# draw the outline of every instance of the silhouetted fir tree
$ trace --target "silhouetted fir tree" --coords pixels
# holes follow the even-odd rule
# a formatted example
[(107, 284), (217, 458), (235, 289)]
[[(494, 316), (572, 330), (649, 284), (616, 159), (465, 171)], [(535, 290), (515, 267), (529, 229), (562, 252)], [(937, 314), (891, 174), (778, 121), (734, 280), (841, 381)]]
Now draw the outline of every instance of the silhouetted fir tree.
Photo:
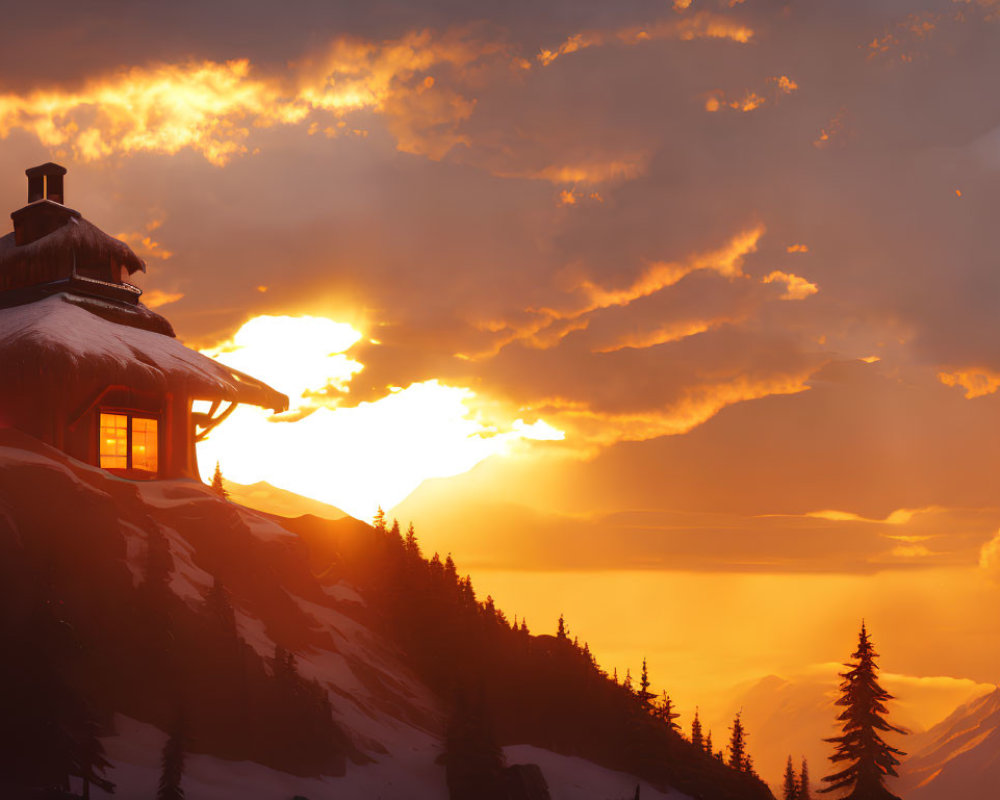
[(525, 636), (529, 635), (529, 629), (526, 622), (526, 619), (522, 617), (520, 628), (520, 632)]
[(389, 532), (391, 538), (393, 542), (402, 541), (402, 536), (400, 526), (398, 520), (394, 518), (392, 522), (391, 528)]
[(648, 673), (647, 659), (643, 658), (642, 667), (639, 685), (639, 689), (636, 696), (643, 708), (649, 711), (654, 707), (652, 702), (655, 698), (655, 694), (649, 692), (650, 684)]
[(709, 731), (705, 737), (704, 748), (705, 753), (710, 756), (714, 754), (713, 752), (712, 737), (711, 731)]
[(505, 763), (503, 752), (496, 741), (483, 695), (474, 703), (470, 703), (461, 692), (456, 698), (445, 736), (445, 756), (446, 776), (450, 800), (504, 800), (506, 793), (503, 778)]
[(410, 522), (404, 542), (405, 548), (408, 554), (416, 558), (421, 558), (422, 554), (412, 521)]
[(156, 800), (184, 800), (185, 795), (181, 785), (183, 776), (185, 755), (185, 741), (184, 724), (182, 719), (179, 715), (172, 728), (162, 751), (161, 762), (161, 771)]
[(496, 610), (494, 601), (491, 595), (488, 595), (481, 608), (483, 614), (488, 620), (495, 621), (496, 617)]
[(691, 728), (691, 743), (700, 750), (704, 750), (705, 744), (700, 720), (698, 706), (696, 709)]
[(564, 615), (560, 614), (558, 621), (556, 638), (562, 640), (568, 638), (568, 631), (566, 627), (565, 622)]
[(665, 690), (656, 711), (656, 717), (664, 722), (670, 730), (680, 732), (680, 727), (675, 721), (680, 716), (675, 710), (672, 699), (669, 696)]
[(885, 786), (886, 776), (898, 776), (895, 768), (900, 762), (896, 756), (905, 753), (887, 744), (882, 738), (879, 732), (906, 732), (883, 719), (888, 712), (884, 703), (893, 697), (878, 684), (876, 654), (863, 621), (859, 636), (858, 645), (846, 672), (841, 673), (841, 696), (835, 704), (845, 709), (837, 718), (843, 725), (843, 735), (824, 740), (837, 745), (831, 761), (836, 763), (847, 761), (849, 766), (822, 779), (831, 785), (819, 790), (824, 793), (845, 789), (851, 789), (845, 800), (899, 800)]
[(622, 682), (622, 686), (626, 691), (634, 696), (633, 684), (633, 680), (630, 672), (630, 668), (627, 668), (625, 677)]
[(803, 757), (799, 779), (799, 788), (796, 800), (812, 800), (809, 782), (809, 777), (807, 761)]
[(379, 505), (373, 519), (373, 527), (380, 533), (386, 533), (386, 516), (381, 506)]
[(787, 760), (786, 769), (783, 776), (782, 795), (782, 800), (798, 800), (799, 796), (799, 786), (797, 778), (792, 762), (790, 754)]
[(104, 777), (104, 773), (111, 767), (111, 763), (106, 759), (103, 745), (100, 740), (100, 728), (95, 719), (88, 713), (83, 719), (79, 720), (75, 731), (70, 774), (79, 777), (82, 782), (82, 800), (90, 800), (90, 788), (93, 784), (109, 795), (114, 793), (115, 784)]
[(741, 771), (746, 771), (746, 761), (747, 755), (746, 750), (745, 731), (742, 723), (741, 716), (742, 712), (738, 712), (734, 718), (734, 722), (730, 729), (731, 733), (729, 745), (729, 755), (727, 763), (734, 769)]
[(218, 495), (223, 498), (227, 498), (229, 494), (225, 487), (219, 461), (217, 460), (211, 482), (211, 489)]
[(218, 631), (227, 637), (235, 640), (238, 636), (234, 609), (229, 594), (219, 578), (215, 575), (212, 586), (208, 591), (205, 598), (205, 609), (211, 621), (218, 626)]

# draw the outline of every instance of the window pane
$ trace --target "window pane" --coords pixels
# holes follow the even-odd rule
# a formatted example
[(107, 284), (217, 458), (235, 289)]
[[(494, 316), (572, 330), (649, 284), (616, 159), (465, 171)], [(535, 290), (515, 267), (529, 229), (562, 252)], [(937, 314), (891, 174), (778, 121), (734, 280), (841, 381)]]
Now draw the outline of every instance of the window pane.
[(125, 469), (127, 465), (127, 429), (128, 419), (126, 415), (100, 413), (100, 467), (105, 468), (116, 468)]
[(157, 447), (157, 420), (148, 418), (132, 417), (132, 468), (156, 473), (158, 469), (157, 462), (158, 458)]

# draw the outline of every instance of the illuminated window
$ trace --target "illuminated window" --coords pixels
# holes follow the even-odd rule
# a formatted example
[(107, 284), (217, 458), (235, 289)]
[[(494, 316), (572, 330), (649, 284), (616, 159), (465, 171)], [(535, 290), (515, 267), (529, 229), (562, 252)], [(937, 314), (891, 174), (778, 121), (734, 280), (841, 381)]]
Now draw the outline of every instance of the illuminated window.
[(107, 469), (128, 469), (154, 473), (158, 472), (158, 424), (156, 419), (120, 413), (100, 413), (100, 467)]

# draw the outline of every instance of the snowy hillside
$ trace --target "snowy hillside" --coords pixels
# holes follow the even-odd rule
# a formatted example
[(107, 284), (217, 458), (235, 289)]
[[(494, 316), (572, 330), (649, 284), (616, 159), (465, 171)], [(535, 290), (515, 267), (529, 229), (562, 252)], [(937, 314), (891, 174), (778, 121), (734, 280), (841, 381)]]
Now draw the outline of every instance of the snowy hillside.
[[(195, 481), (131, 482), (74, 460), (16, 431), (0, 428), (0, 604), (14, 615), (0, 615), (0, 634), (10, 646), (0, 664), (0, 686), (9, 695), (0, 733), (9, 740), (37, 717), (38, 703), (56, 687), (79, 718), (74, 724), (99, 726), (117, 798), (151, 797), (167, 732), (182, 729), (188, 754), (185, 780), (191, 800), (310, 797), (447, 799), (445, 742), (457, 692), (482, 698), (510, 763), (538, 763), (555, 800), (621, 800), (643, 785), (643, 799), (706, 797), (746, 800), (770, 797), (764, 785), (705, 756), (640, 713), (632, 694), (608, 680), (573, 643), (510, 628), (500, 610), (475, 599), (471, 584), (458, 578), (451, 560), (425, 559), (393, 532), (348, 519), (284, 519), (229, 503)], [(15, 769), (17, 753), (0, 747), (0, 779)]]
[[(197, 800), (283, 800), (297, 795), (309, 798), (331, 797), (390, 800), (444, 800), (448, 797), (444, 768), (434, 762), (440, 751), (440, 742), (432, 737), (414, 738), (411, 748), (363, 766), (350, 765), (344, 777), (307, 778), (287, 774), (250, 762), (233, 762), (206, 755), (197, 755), (189, 759), (184, 785), (187, 796)], [(631, 800), (636, 785), (640, 786), (642, 800), (691, 800), (688, 796), (675, 792), (662, 792), (630, 775), (603, 768), (580, 758), (565, 756), (535, 747), (520, 745), (504, 749), (509, 764), (534, 763), (541, 767), (553, 800)], [(119, 716), (116, 720), (117, 735), (104, 741), (107, 751), (115, 766), (116, 797), (122, 800), (147, 800), (160, 772), (160, 753), (167, 735), (153, 727)]]
[(947, 718), (914, 741), (910, 756), (900, 767), (901, 780), (898, 786), (901, 794), (909, 800), (992, 800), (997, 797), (997, 788), (1000, 784), (1000, 688), (993, 692), (961, 706)]

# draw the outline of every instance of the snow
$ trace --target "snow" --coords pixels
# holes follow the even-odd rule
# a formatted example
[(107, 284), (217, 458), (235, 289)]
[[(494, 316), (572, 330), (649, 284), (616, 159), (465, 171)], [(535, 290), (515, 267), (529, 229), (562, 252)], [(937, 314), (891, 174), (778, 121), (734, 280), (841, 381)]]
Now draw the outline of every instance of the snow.
[[(295, 655), (299, 671), (306, 679), (315, 680), (327, 688), (337, 721), (355, 735), (363, 749), (386, 750), (393, 755), (408, 752), (415, 737), (428, 737), (427, 727), (441, 727), (442, 713), (434, 696), (401, 662), (398, 654), (370, 630), (336, 609), (314, 603), (293, 595), (292, 599), (313, 619), (318, 628), (329, 636), (330, 648), (315, 647), (299, 651)], [(366, 680), (361, 679), (359, 670), (364, 670)]]
[(356, 589), (345, 581), (341, 580), (336, 584), (332, 586), (327, 586), (322, 589), (327, 595), (338, 601), (343, 602), (355, 603), (364, 606), (365, 602)]
[[(344, 777), (302, 778), (277, 771), (252, 762), (233, 762), (205, 755), (187, 755), (182, 786), (189, 800), (288, 800), (296, 795), (316, 800), (335, 797), (349, 800), (448, 800), (444, 768), (433, 763), (440, 752), (440, 744), (426, 737), (414, 739), (409, 750), (397, 754), (392, 758), (361, 766), (349, 763)], [(113, 797), (119, 800), (149, 800), (155, 793), (160, 774), (160, 755), (167, 736), (157, 728), (117, 714), (115, 718), (117, 734), (104, 740), (107, 756), (114, 766), (108, 776), (117, 786), (114, 796), (92, 789), (93, 798)]]
[(186, 347), (174, 338), (142, 329), (108, 321), (56, 294), (39, 301), (0, 310), (0, 370), (11, 378), (17, 376), (24, 380), (37, 379), (39, 363), (58, 357), (62, 362), (52, 373), (62, 376), (68, 384), (79, 382), (82, 373), (99, 374), (104, 384), (123, 384), (140, 391), (159, 393), (181, 391), (194, 396), (249, 402), (281, 410), (287, 407), (286, 397), (254, 379)]
[(544, 749), (528, 745), (517, 745), (504, 748), (508, 765), (538, 763), (548, 784), (552, 800), (632, 800), (637, 783), (641, 788), (641, 800), (691, 800), (690, 796), (674, 791), (664, 793), (629, 774), (604, 768), (578, 757), (566, 756)]
[(996, 787), (1000, 778), (1000, 689), (960, 706), (946, 719), (925, 733), (913, 738), (913, 746), (905, 748), (913, 754), (900, 766), (900, 780), (895, 791), (915, 800), (950, 800), (961, 797), (965, 800), (992, 800), (997, 796)]
[[(287, 800), (297, 795), (314, 800), (337, 797), (346, 800), (448, 800), (444, 768), (434, 762), (442, 751), (438, 741), (426, 735), (417, 735), (391, 756), (362, 766), (349, 763), (344, 777), (300, 778), (250, 762), (233, 762), (205, 755), (187, 755), (182, 786), (189, 800)], [(674, 791), (663, 793), (628, 774), (607, 769), (577, 757), (564, 756), (535, 746), (519, 745), (505, 748), (508, 764), (538, 763), (547, 782), (553, 800), (631, 800), (638, 783), (643, 800), (690, 800), (689, 796)], [(119, 715), (115, 716), (116, 735), (103, 740), (112, 768), (109, 776), (118, 786), (114, 795), (119, 800), (147, 800), (154, 795), (160, 772), (160, 756), (167, 735), (153, 726)], [(109, 797), (98, 790), (92, 792), (94, 798)]]
[(260, 656), (266, 660), (274, 657), (276, 643), (267, 635), (266, 627), (262, 621), (247, 614), (234, 605), (234, 611), (238, 634)]

